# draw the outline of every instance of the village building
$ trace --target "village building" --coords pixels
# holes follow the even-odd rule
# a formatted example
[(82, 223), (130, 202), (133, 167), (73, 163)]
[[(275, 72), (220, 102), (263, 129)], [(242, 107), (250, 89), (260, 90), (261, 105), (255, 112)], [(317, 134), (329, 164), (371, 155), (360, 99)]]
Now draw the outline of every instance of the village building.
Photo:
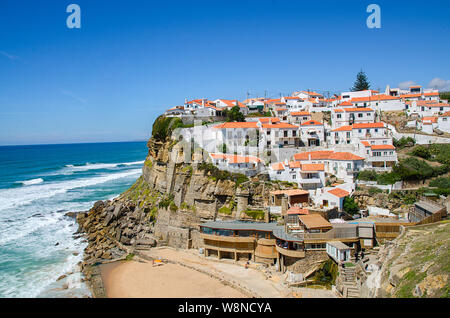
[(347, 126), (358, 123), (358, 124), (363, 123), (375, 123), (375, 112), (373, 109), (366, 107), (360, 107), (356, 108), (348, 107), (343, 108), (336, 108), (332, 109), (331, 113), (332, 129), (335, 129), (340, 127)]
[(304, 145), (309, 147), (314, 146), (320, 146), (324, 143), (325, 139), (325, 131), (323, 123), (318, 122), (313, 120), (309, 120), (304, 122), (300, 125), (301, 139)]
[(222, 170), (244, 174), (248, 176), (253, 176), (260, 172), (265, 168), (263, 160), (254, 156), (246, 156), (230, 154), (216, 153), (210, 153), (209, 155), (213, 164)]

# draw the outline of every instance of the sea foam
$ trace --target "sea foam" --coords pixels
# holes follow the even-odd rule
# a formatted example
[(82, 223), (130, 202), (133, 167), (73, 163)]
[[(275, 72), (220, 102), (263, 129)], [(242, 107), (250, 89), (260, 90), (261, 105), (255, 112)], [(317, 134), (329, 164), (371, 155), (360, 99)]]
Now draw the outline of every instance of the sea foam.
[(73, 189), (91, 186), (122, 178), (138, 175), (141, 171), (141, 169), (133, 169), (128, 171), (101, 175), (95, 177), (71, 180), (59, 182), (32, 185), (24, 187), (0, 190), (0, 210), (17, 207), (28, 204), (36, 200), (50, 197), (61, 194)]
[(41, 178), (35, 178), (37, 179), (33, 179), (24, 181), (16, 181), (16, 183), (20, 183), (25, 186), (33, 185), (42, 183), (45, 181)]

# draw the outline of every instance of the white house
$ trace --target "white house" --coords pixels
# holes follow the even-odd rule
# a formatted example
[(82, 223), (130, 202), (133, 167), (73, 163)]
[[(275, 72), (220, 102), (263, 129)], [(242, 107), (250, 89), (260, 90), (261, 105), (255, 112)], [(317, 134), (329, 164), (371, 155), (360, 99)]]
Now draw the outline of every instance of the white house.
[(450, 111), (447, 112), (443, 114), (438, 117), (438, 129), (444, 132), (450, 133)]
[(301, 137), (302, 142), (307, 146), (318, 146), (322, 145), (325, 139), (325, 132), (323, 123), (318, 122), (313, 120), (309, 120), (304, 122), (300, 125)]
[(362, 140), (369, 140), (373, 144), (392, 144), (392, 134), (385, 125), (384, 123), (380, 122), (372, 123), (357, 123), (352, 125), (344, 126), (334, 129), (331, 131), (329, 140), (330, 144), (358, 144)]
[(263, 170), (265, 168), (263, 160), (254, 156), (244, 156), (231, 154), (215, 153), (210, 153), (210, 157), (212, 161), (212, 163), (220, 169), (232, 172), (236, 172), (244, 174), (250, 176), (252, 176)]
[(261, 124), (262, 138), (263, 142), (268, 148), (275, 147), (295, 147), (299, 146), (300, 142), (299, 130), (299, 126), (281, 122), (277, 122), (269, 121), (269, 122)]
[(324, 187), (326, 188), (316, 190), (314, 193), (309, 196), (313, 199), (315, 205), (324, 208), (337, 208), (339, 211), (343, 211), (343, 206), (344, 198), (350, 195), (350, 192), (344, 189), (337, 187)]
[(333, 129), (354, 124), (355, 123), (373, 123), (375, 120), (375, 112), (373, 109), (365, 107), (358, 107), (356, 108), (346, 107), (344, 108), (333, 108), (331, 112), (331, 116), (332, 126)]
[(271, 165), (269, 169), (269, 176), (271, 180), (275, 180), (286, 181), (290, 182), (297, 183), (300, 188), (309, 190), (324, 187), (325, 183), (325, 177), (324, 164), (303, 164), (298, 161), (292, 161), (288, 162), (287, 160), (284, 162), (279, 162)]
[(310, 113), (306, 111), (295, 111), (289, 113), (288, 118), (289, 123), (299, 125), (307, 121), (311, 120), (311, 113)]
[(448, 103), (440, 103), (433, 101), (413, 101), (409, 103), (409, 105), (408, 110), (407, 110), (410, 115), (415, 114), (421, 117), (425, 117), (436, 116), (447, 112), (450, 111), (450, 104)]
[(364, 169), (372, 169), (378, 171), (390, 171), (394, 165), (398, 162), (397, 155), (395, 151), (395, 147), (391, 144), (371, 144), (367, 141), (361, 141), (363, 151), (361, 153), (365, 158), (365, 165)]
[(228, 145), (239, 146), (243, 146), (247, 145), (250, 141), (256, 141), (261, 124), (258, 120), (254, 122), (226, 122), (212, 127), (215, 131), (215, 139), (224, 143)]
[(330, 150), (321, 150), (317, 151), (312, 151), (294, 154), (294, 161), (299, 161), (302, 163), (310, 163), (314, 164), (319, 163), (324, 163), (324, 172), (330, 175), (334, 175), (338, 178), (342, 179), (347, 182), (352, 182), (355, 174), (361, 170), (364, 164), (364, 157), (358, 156), (349, 152), (337, 152)]

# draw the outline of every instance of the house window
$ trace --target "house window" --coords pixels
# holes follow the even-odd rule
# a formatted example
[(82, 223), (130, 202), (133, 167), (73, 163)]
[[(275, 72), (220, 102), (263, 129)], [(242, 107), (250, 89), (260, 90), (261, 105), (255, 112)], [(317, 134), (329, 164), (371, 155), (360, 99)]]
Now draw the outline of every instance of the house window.
[(362, 130), (360, 129), (357, 131), (360, 133), (362, 133)]
[(375, 128), (375, 132), (378, 132), (378, 130), (379, 129)]
[(292, 136), (295, 137), (296, 137), (296, 131), (295, 130), (292, 132)]
[(360, 112), (358, 115), (358, 118), (362, 118), (363, 116), (362, 112), (361, 114)]
[(296, 174), (293, 174), (292, 177), (292, 179), (296, 179)]
[(288, 137), (288, 131), (284, 131), (284, 137)]
[(342, 117), (341, 114), (337, 114), (337, 118), (341, 118)]
[(267, 130), (267, 135), (270, 135), (270, 130)]

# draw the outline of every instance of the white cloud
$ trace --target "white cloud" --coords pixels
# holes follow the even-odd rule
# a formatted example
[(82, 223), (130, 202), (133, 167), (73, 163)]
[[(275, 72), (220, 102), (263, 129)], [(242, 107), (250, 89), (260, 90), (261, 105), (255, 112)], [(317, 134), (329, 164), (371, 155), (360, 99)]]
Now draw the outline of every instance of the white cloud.
[(433, 78), (428, 85), (428, 87), (442, 91), (450, 91), (450, 80), (446, 80), (439, 78)]
[(401, 89), (409, 89), (410, 86), (417, 85), (417, 83), (411, 80), (409, 81), (405, 81), (398, 84), (398, 87)]
[(70, 97), (84, 104), (86, 104), (86, 100), (82, 98), (70, 91), (66, 90), (62, 90), (61, 93)]
[(4, 51), (0, 51), (0, 54), (9, 59), (13, 61), (16, 60), (20, 60), (20, 57), (10, 54)]

